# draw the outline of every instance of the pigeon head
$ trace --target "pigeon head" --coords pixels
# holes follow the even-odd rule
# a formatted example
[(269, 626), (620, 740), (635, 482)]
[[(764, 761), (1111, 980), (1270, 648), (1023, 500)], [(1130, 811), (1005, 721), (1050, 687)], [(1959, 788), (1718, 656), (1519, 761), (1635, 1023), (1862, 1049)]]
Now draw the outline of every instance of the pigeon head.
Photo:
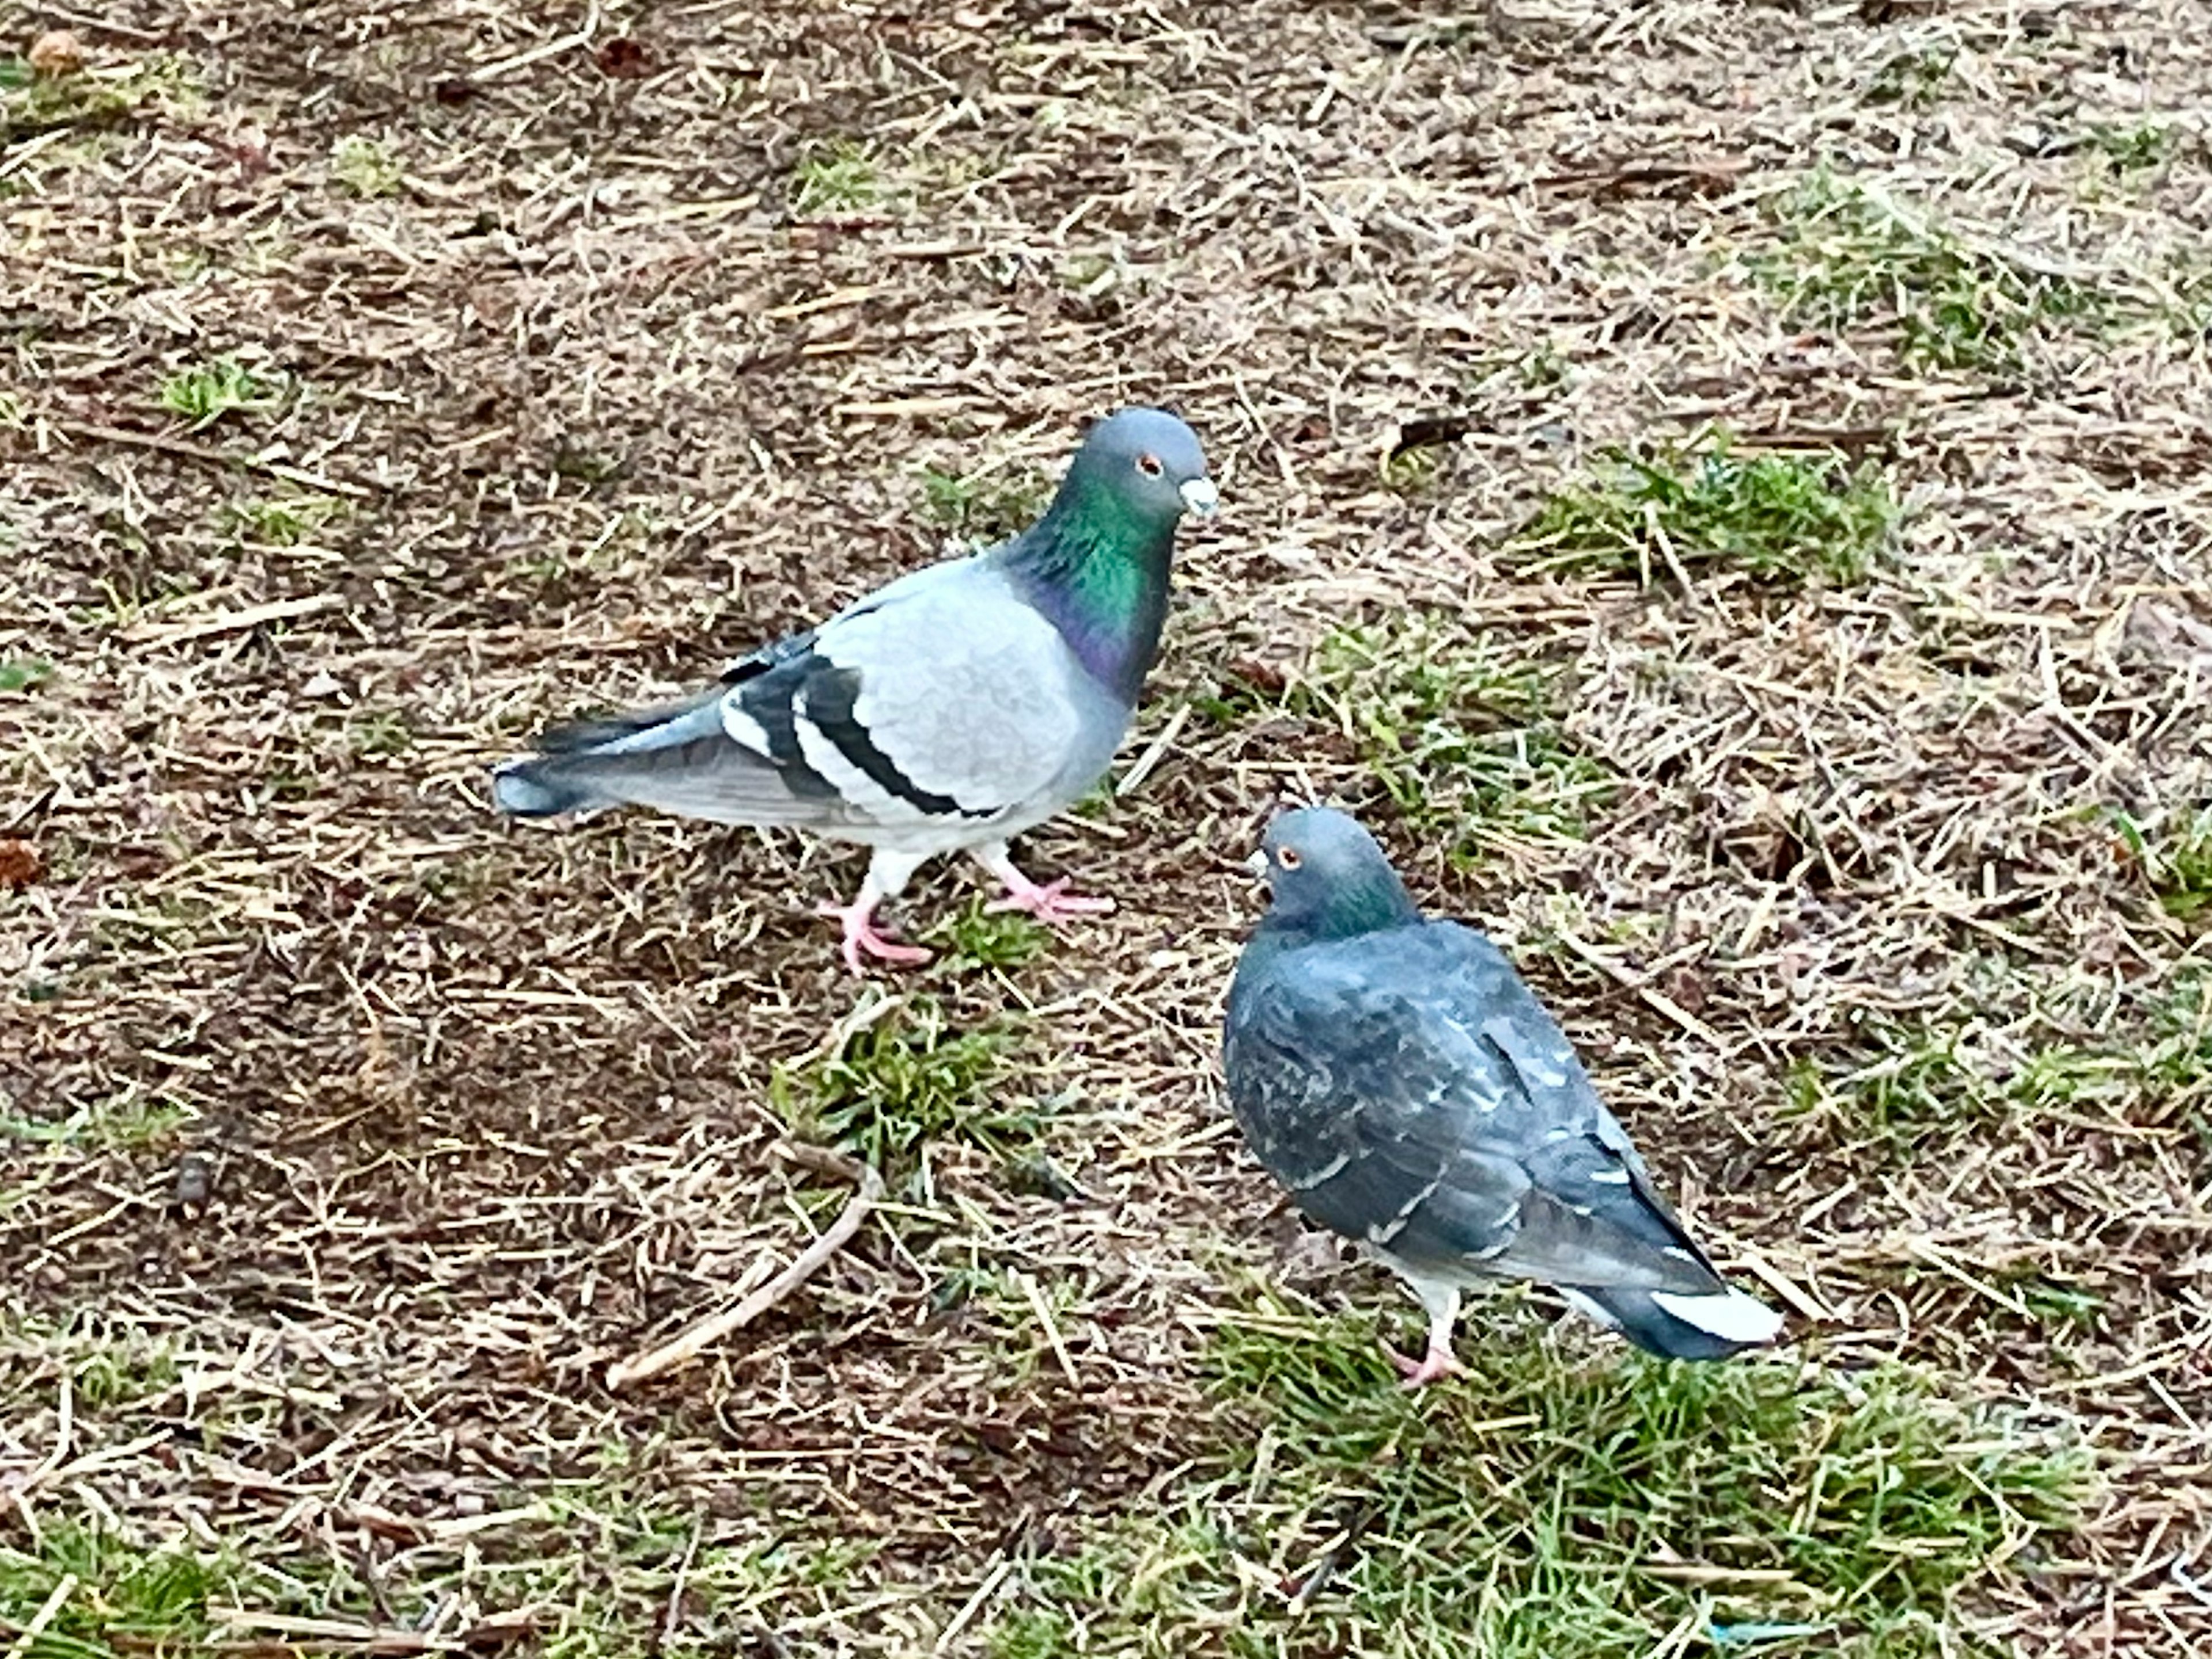
[(1316, 939), (1339, 939), (1409, 925), (1419, 921), (1419, 913), (1379, 844), (1355, 819), (1332, 808), (1285, 811), (1273, 820), (1251, 864), (1270, 888), (1271, 903), (1265, 926)]
[(1210, 518), (1218, 508), (1218, 494), (1196, 434), (1179, 418), (1158, 410), (1131, 407), (1095, 424), (1087, 434), (1071, 467), (1065, 489), (1071, 495), (1110, 504), (1148, 525), (1171, 528), (1186, 511)]
[(1157, 653), (1166, 607), (1176, 524), (1187, 512), (1210, 517), (1218, 501), (1197, 437), (1180, 418), (1156, 410), (1134, 407), (1098, 422), (1086, 434), (1049, 508), (1042, 519), (997, 554), (1004, 567), (1024, 584), (1031, 602), (1054, 623), (1088, 671), (1121, 700), (1133, 705)]

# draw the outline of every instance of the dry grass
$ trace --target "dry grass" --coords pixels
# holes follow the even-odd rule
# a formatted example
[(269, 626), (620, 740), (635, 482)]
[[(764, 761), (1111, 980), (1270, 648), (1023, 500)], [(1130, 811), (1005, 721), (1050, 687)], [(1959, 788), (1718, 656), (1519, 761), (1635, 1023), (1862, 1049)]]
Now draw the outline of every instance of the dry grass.
[[(2212, 1640), (2206, 805), (2212, 801), (2212, 391), (2203, 6), (2141, 4), (1406, 6), (497, 6), (462, 0), (159, 6), (103, 10), (76, 76), (0, 74), (0, 1628), (21, 1656), (514, 1646), (550, 1654), (1442, 1654), (1475, 1629), (1549, 1651), (2191, 1654)], [(1170, 738), (1143, 784), (1030, 840), (1030, 862), (1117, 890), (1121, 912), (1050, 945), (983, 922), (945, 873), (907, 912), (951, 950), (885, 1011), (806, 911), (854, 874), (833, 851), (639, 816), (523, 835), (489, 815), (482, 769), (544, 719), (675, 688), (1033, 500), (1081, 416), (1129, 399), (1176, 401), (1209, 442), (1230, 508), (1185, 558), (1170, 641), (1130, 755)], [(1717, 1377), (1660, 1372), (1508, 1297), (1466, 1389), (1403, 1407), (1364, 1346), (1387, 1286), (1316, 1260), (1233, 1143), (1212, 1073), (1218, 1003), (1250, 902), (1233, 864), (1279, 791), (1364, 807), (1426, 896), (1512, 945), (1718, 1253), (1789, 1291), (1797, 1348)], [(872, 1137), (891, 1191), (852, 1249), (702, 1366), (616, 1395), (605, 1370), (768, 1277), (847, 1196), (770, 1154), (792, 1133)], [(0, 6), (0, 53), (65, 18)], [(1625, 484), (1618, 454), (1661, 459), (1672, 495)]]

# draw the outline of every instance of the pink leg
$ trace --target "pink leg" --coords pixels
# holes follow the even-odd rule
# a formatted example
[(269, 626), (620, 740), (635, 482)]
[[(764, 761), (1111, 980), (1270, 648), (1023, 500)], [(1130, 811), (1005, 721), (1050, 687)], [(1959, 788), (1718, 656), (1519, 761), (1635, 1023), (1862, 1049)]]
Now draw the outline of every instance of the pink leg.
[(1423, 1358), (1417, 1362), (1384, 1344), (1384, 1353), (1404, 1380), (1403, 1386), (1409, 1390), (1420, 1389), (1433, 1382), (1463, 1374), (1447, 1342), (1439, 1346), (1432, 1340)]
[(1452, 1352), (1452, 1338), (1460, 1305), (1459, 1291), (1446, 1285), (1410, 1281), (1430, 1317), (1425, 1354), (1416, 1363), (1383, 1344), (1384, 1352), (1404, 1380), (1404, 1388), (1415, 1390), (1440, 1379), (1463, 1374)]
[(1006, 896), (986, 904), (987, 912), (1021, 911), (1049, 926), (1082, 916), (1108, 913), (1115, 908), (1112, 899), (1075, 896), (1066, 892), (1070, 878), (1063, 877), (1042, 886), (1031, 881), (1014, 866), (1003, 843), (975, 850), (974, 857), (1007, 889)]
[(986, 904), (987, 912), (1023, 911), (1048, 926), (1079, 917), (1111, 912), (1115, 908), (1112, 899), (1068, 895), (1066, 890), (1070, 878), (1064, 877), (1042, 886), (1024, 878), (1018, 886), (1010, 884), (1006, 896)]
[(839, 919), (842, 933), (842, 953), (848, 967), (856, 974), (865, 973), (864, 956), (872, 956), (894, 965), (910, 965), (928, 962), (932, 953), (921, 948), (897, 944), (882, 936), (873, 927), (872, 918), (877, 901), (866, 891), (850, 905), (841, 906), (825, 902), (817, 907), (817, 914)]

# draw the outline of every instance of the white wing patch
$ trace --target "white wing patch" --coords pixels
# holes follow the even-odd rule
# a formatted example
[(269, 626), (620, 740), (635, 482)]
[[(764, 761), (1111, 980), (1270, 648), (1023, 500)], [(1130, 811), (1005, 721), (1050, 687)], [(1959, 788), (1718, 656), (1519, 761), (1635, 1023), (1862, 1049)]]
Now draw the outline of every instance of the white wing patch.
[(768, 734), (757, 720), (740, 707), (738, 690), (733, 690), (721, 699), (720, 715), (724, 730), (733, 741), (765, 758), (772, 754)]

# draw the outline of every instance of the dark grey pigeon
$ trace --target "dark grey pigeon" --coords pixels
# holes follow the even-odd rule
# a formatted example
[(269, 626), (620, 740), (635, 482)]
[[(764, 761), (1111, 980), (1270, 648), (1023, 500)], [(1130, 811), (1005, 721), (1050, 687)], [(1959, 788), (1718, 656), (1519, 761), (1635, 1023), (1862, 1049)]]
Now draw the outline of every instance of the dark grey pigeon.
[(1374, 838), (1341, 811), (1312, 809), (1283, 812), (1271, 824), (1253, 864), (1272, 887), (1272, 906), (1244, 948), (1230, 994), (1224, 1048), (1228, 1091), (1236, 1119), (1253, 1151), (1308, 1218), (1364, 1245), (1406, 1281), (1431, 1318), (1425, 1358), (1390, 1355), (1412, 1387), (1455, 1372), (1451, 1340), (1463, 1290), (1492, 1279), (1528, 1278), (1557, 1286), (1576, 1307), (1656, 1355), (1715, 1359), (1772, 1340), (1781, 1320), (1769, 1307), (1725, 1284), (1659, 1194), (1620, 1126), (1602, 1104), (1566, 1039), (1498, 950), (1480, 933), (1452, 921), (1424, 919)]
[(1143, 681), (1158, 651), (1176, 528), (1185, 512), (1210, 516), (1218, 500), (1198, 439), (1181, 420), (1158, 410), (1133, 408), (1098, 423), (1086, 434), (1050, 507), (1036, 524), (997, 548), (909, 573), (812, 629), (766, 645), (695, 697), (671, 705), (554, 729), (538, 739), (538, 755), (497, 769), (494, 797), (507, 813), (537, 818), (625, 802), (730, 824), (798, 826), (874, 849), (864, 884), (851, 905), (822, 907), (842, 922), (844, 957), (857, 972), (864, 952), (896, 963), (927, 960), (927, 952), (883, 939), (872, 916), (930, 856), (963, 850), (1008, 890), (995, 908), (1018, 908), (1048, 922), (1112, 908), (1108, 901), (1068, 896), (1066, 879), (1039, 886), (1012, 864), (1009, 840), (1061, 811), (1097, 782), (1125, 734)]

